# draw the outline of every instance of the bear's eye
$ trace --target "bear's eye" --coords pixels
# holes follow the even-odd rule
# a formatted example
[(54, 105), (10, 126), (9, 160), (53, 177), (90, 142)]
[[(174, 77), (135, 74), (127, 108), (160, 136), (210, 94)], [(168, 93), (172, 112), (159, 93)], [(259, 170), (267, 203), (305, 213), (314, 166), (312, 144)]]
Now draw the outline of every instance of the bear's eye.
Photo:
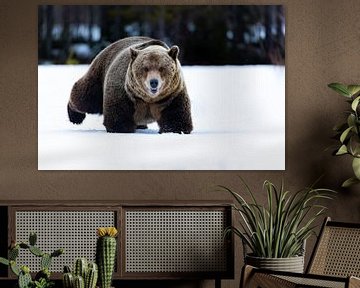
[(149, 72), (149, 68), (148, 67), (145, 67), (143, 68), (144, 72), (147, 72), (145, 73)]
[(159, 70), (160, 73), (164, 72), (165, 68), (164, 67), (160, 67)]

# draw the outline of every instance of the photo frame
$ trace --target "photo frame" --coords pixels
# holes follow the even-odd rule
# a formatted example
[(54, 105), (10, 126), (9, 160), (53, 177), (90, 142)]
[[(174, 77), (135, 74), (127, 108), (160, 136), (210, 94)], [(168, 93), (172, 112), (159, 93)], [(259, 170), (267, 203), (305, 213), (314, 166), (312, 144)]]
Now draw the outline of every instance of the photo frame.
[[(40, 5), (39, 9), (38, 28), (39, 55), (38, 76), (38, 170), (285, 170), (285, 20), (282, 5), (188, 6), (68, 6)], [(138, 129), (133, 133), (107, 133), (102, 115), (87, 114), (82, 124), (74, 125), (68, 120), (67, 107), (73, 85), (88, 71), (90, 62), (102, 49), (118, 39), (140, 35), (160, 39), (170, 47), (176, 44), (179, 48), (179, 61), (190, 100), (193, 129), (190, 134), (159, 133), (158, 122), (151, 123), (146, 130)]]

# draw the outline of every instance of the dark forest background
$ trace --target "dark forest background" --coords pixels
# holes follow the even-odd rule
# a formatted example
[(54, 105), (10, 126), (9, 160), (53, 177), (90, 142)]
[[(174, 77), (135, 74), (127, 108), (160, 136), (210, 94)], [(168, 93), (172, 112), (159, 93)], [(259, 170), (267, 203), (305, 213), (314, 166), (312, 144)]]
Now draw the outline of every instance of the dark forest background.
[(39, 64), (71, 64), (90, 63), (96, 54), (111, 43), (125, 37), (141, 35), (161, 39), (170, 46), (176, 43), (180, 48), (180, 59), (183, 65), (213, 65), (284, 64), (285, 54), (285, 21), (283, 7), (279, 5), (252, 5), (218, 6), (96, 6), (43, 5), (38, 7), (38, 56)]

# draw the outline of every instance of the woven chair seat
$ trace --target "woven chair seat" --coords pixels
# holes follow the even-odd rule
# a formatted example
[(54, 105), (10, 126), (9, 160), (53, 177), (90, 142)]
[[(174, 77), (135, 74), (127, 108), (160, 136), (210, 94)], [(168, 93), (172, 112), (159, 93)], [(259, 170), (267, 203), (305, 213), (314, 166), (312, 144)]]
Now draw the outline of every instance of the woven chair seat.
[(360, 287), (360, 224), (344, 223), (331, 221), (331, 218), (326, 218), (323, 225), (308, 266), (305, 274), (298, 273), (280, 272), (255, 268), (248, 265), (244, 267), (242, 275), (242, 280), (240, 284), (241, 288), (252, 287), (260, 288), (285, 287), (307, 287), (350, 288)]

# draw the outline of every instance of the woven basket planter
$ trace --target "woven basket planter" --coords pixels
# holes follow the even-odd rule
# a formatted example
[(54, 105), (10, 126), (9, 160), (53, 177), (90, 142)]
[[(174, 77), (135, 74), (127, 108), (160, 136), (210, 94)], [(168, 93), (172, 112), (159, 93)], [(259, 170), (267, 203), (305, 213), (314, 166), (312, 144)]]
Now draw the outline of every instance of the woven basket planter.
[(245, 263), (252, 266), (259, 268), (273, 270), (278, 271), (282, 271), (302, 273), (304, 272), (304, 256), (298, 256), (286, 258), (269, 258), (255, 257), (250, 255), (246, 255), (245, 259)]

